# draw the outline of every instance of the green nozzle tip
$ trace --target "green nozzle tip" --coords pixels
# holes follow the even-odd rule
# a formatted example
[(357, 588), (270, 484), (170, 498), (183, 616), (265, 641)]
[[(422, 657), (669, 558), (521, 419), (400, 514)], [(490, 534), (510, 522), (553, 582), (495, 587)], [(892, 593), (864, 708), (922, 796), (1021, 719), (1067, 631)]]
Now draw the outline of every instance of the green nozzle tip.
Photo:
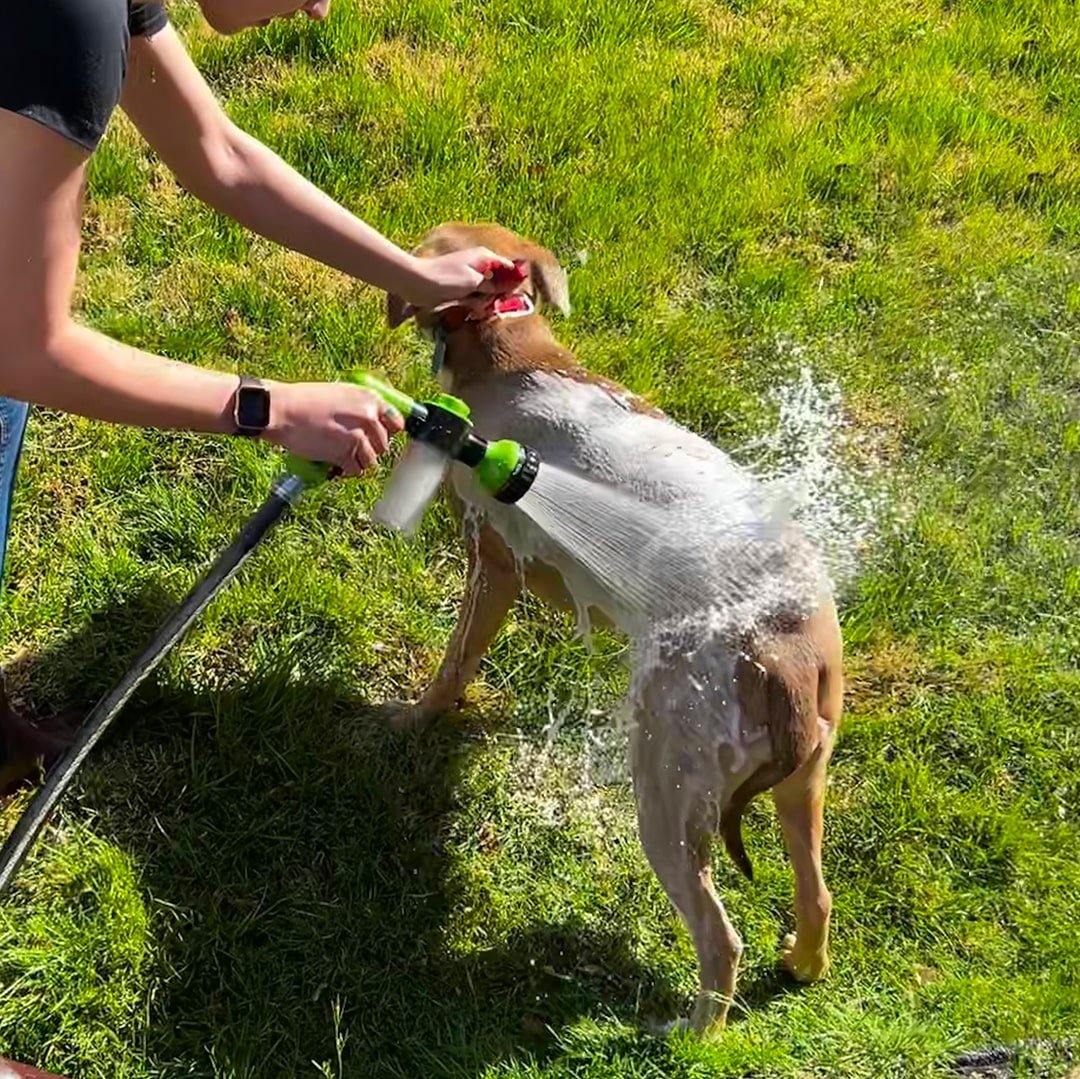
[(476, 468), (476, 475), (481, 486), (490, 494), (497, 495), (505, 486), (518, 467), (524, 451), (522, 446), (513, 440), (501, 440), (489, 444), (484, 458)]
[(477, 478), (482, 487), (499, 501), (510, 504), (517, 502), (531, 487), (537, 475), (540, 462), (534, 451), (512, 440), (502, 440), (488, 444), (484, 458), (476, 467)]

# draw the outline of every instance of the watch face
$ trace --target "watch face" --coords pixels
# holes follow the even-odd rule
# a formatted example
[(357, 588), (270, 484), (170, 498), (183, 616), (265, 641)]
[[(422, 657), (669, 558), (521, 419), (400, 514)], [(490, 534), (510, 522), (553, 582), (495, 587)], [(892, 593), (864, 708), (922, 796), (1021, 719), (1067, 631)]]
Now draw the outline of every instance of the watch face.
[(242, 429), (257, 430), (262, 430), (266, 428), (270, 419), (270, 402), (269, 393), (265, 387), (248, 387), (239, 389), (237, 400), (237, 423)]

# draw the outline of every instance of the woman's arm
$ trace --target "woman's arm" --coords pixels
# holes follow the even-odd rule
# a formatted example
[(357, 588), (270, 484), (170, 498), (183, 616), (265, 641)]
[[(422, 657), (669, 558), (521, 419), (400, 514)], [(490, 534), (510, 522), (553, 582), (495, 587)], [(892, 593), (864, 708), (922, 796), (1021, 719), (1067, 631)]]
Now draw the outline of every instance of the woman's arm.
[(493, 266), (511, 263), (482, 248), (433, 259), (416, 259), (329, 198), (263, 145), (237, 128), (228, 118), (187, 53), (176, 31), (171, 26), (152, 36), (133, 39), (122, 106), (180, 183), (198, 198), (262, 236), (419, 305), (434, 306), (483, 288), (486, 274)]
[[(0, 109), (0, 394), (93, 418), (132, 425), (212, 432), (233, 431), (232, 402), (238, 378), (140, 352), (75, 324), (69, 313), (79, 254), (87, 153), (33, 120)], [(386, 447), (388, 432), (400, 430), (400, 418), (384, 415), (379, 399), (355, 386), (271, 383), (270, 439), (310, 459), (338, 464), (348, 475), (361, 471)]]
[(0, 270), (0, 392), (16, 398), (109, 421), (216, 432), (228, 430), (228, 407), (237, 382), (234, 376), (204, 370), (142, 354), (74, 324), (68, 315), (80, 248), (86, 153), (33, 121), (0, 110)]

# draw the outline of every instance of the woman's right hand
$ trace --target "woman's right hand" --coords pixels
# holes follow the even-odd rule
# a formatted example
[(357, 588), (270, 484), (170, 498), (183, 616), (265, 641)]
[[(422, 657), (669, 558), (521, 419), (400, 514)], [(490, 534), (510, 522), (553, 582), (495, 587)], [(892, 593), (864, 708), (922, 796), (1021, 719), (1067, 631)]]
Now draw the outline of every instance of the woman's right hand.
[(348, 383), (275, 383), (270, 383), (271, 419), (265, 435), (266, 439), (306, 460), (336, 466), (344, 476), (357, 476), (364, 472), (388, 449), (390, 436), (403, 430), (404, 420), (400, 413), (370, 391)]
[(401, 295), (406, 302), (417, 308), (434, 309), (445, 303), (461, 300), (474, 293), (494, 295), (506, 289), (505, 285), (497, 283), (498, 271), (515, 271), (514, 262), (483, 247), (475, 247), (431, 258), (411, 257), (414, 277), (409, 286)]

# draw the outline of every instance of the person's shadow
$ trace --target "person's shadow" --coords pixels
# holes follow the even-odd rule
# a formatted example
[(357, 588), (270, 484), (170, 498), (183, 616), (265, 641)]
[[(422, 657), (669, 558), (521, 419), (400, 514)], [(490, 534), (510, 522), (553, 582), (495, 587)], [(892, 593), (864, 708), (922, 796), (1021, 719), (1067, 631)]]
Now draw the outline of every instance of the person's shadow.
[[(456, 824), (459, 782), (476, 744), (459, 730), (396, 734), (333, 685), (297, 673), (299, 658), (283, 643), (281, 654), (262, 659), (259, 679), (184, 694), (170, 688), (176, 671), (154, 674), (96, 750), (67, 802), (92, 812), (94, 832), (134, 857), (161, 965), (154, 971), (147, 1053), (166, 1074), (250, 1076), (318, 1074), (313, 1061), (331, 1061), (331, 1074), (374, 1076), (477, 1076), (512, 1051), (543, 1058), (557, 1051), (557, 1033), (578, 1017), (615, 1015), (632, 1023), (643, 1014), (674, 1015), (684, 1003), (634, 958), (633, 943), (616, 931), (538, 920), (503, 937), (498, 947), (477, 951), (448, 932), (451, 912), (470, 891), (468, 873), (448, 839)], [(8, 671), (15, 691), (37, 705), (89, 707), (118, 677), (150, 636), (169, 604), (152, 592), (105, 612), (49, 652)], [(347, 1036), (339, 1063), (334, 1031)]]

